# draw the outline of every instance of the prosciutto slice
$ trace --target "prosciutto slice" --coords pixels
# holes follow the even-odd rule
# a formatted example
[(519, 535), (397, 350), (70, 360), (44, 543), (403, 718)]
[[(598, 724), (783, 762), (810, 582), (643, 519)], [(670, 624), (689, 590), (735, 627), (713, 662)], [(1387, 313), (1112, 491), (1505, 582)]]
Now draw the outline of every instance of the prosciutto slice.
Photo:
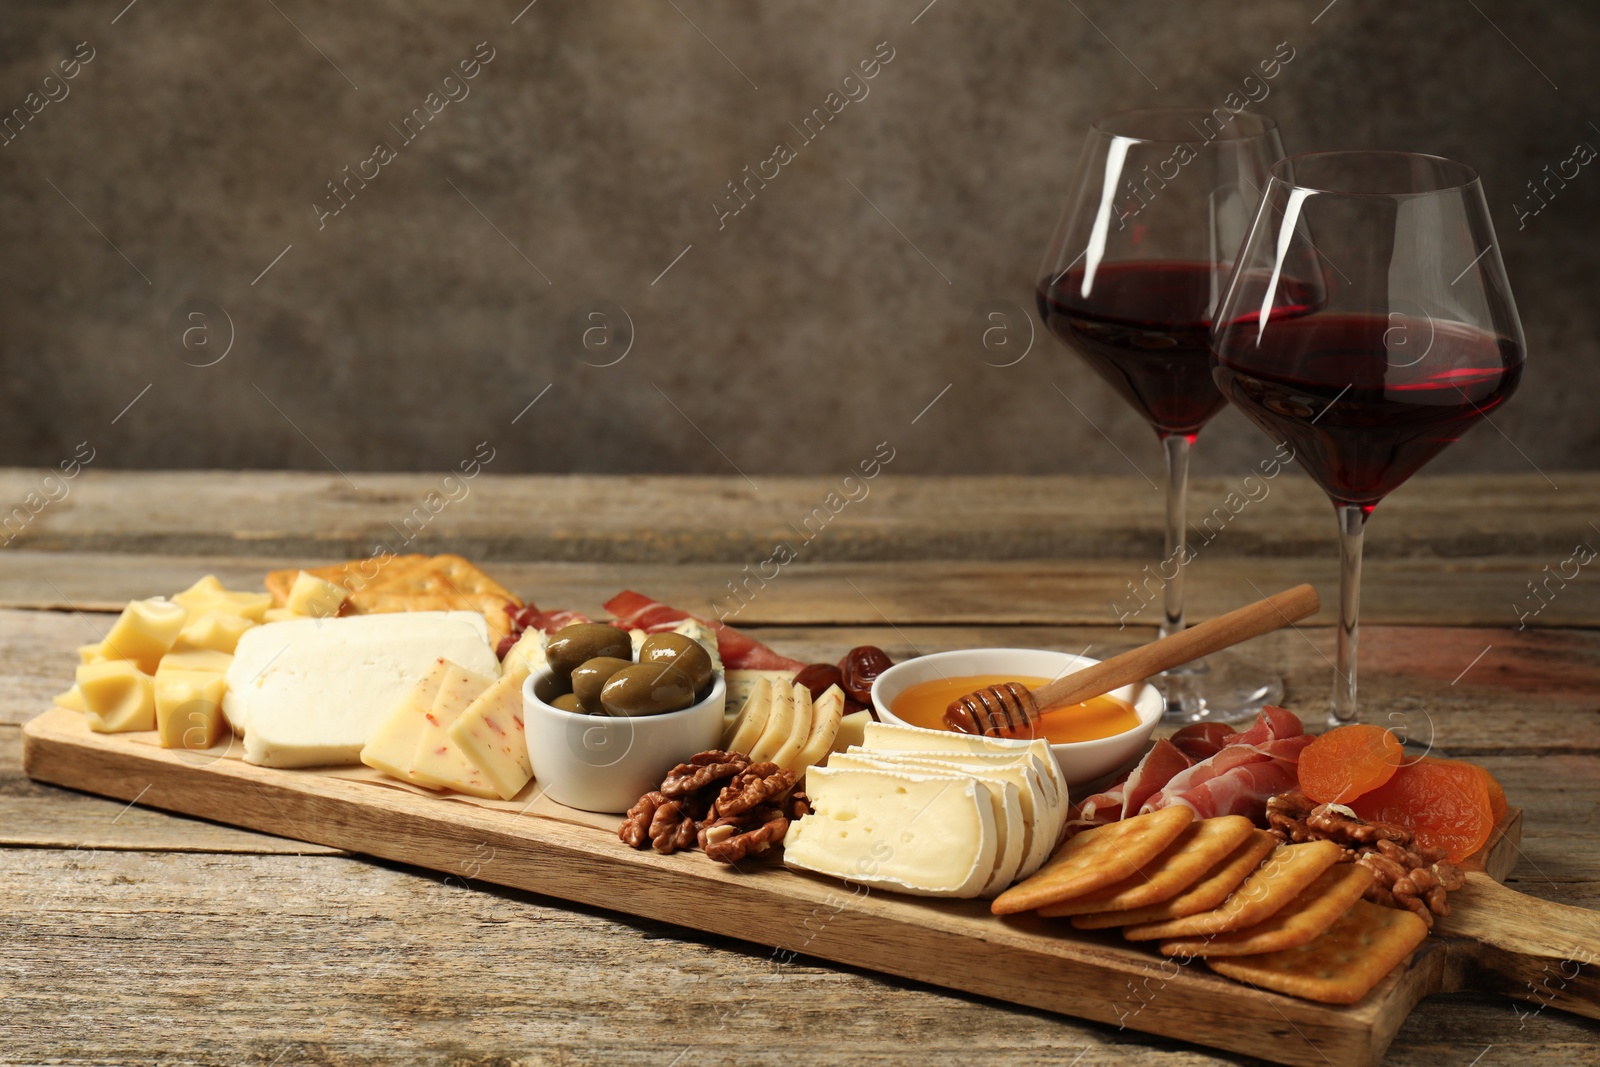
[(1081, 803), (1078, 818), (1068, 825), (1075, 831), (1131, 817), (1174, 804), (1183, 804), (1195, 810), (1197, 819), (1239, 813), (1263, 824), (1266, 798), (1296, 787), (1298, 754), (1311, 740), (1294, 714), (1268, 706), (1249, 729), (1241, 733), (1219, 723), (1199, 723), (1183, 727), (1169, 739), (1160, 739), (1130, 773)]
[[(805, 663), (779, 655), (767, 646), (723, 623), (699, 620), (717, 633), (719, 654), (726, 670), (776, 670), (799, 671)], [(667, 631), (692, 615), (629, 590), (625, 590), (604, 603), (604, 607), (616, 617), (614, 625), (624, 629), (642, 629), (649, 633)]]
[(506, 609), (511, 621), (510, 631), (502, 637), (497, 647), (497, 655), (503, 660), (510, 649), (514, 647), (525, 631), (531, 628), (553, 633), (566, 625), (593, 621), (582, 613), (568, 610), (542, 611), (531, 602), (520, 608), (507, 604)]
[(1259, 824), (1264, 821), (1266, 800), (1297, 785), (1299, 754), (1313, 738), (1304, 734), (1299, 718), (1281, 708), (1266, 707), (1251, 728), (1228, 739), (1216, 753), (1173, 775), (1159, 791), (1149, 796), (1137, 810), (1140, 814), (1176, 804), (1188, 805), (1200, 819), (1232, 814), (1243, 814)]

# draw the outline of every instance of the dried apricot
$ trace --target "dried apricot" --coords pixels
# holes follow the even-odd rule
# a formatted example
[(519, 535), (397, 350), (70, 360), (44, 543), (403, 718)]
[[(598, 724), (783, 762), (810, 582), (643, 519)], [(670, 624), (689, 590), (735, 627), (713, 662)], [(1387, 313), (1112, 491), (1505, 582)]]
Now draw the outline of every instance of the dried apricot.
[(1506, 795), (1503, 788), (1496, 778), (1486, 769), (1479, 765), (1469, 764), (1475, 768), (1483, 777), (1488, 793), (1491, 805), (1491, 809), (1495, 825), (1499, 825), (1505, 814), (1507, 807)]
[(1312, 741), (1299, 755), (1298, 772), (1301, 791), (1315, 802), (1345, 804), (1387, 783), (1401, 765), (1402, 746), (1391, 731), (1382, 727), (1365, 724), (1348, 724), (1331, 730)]
[(1396, 824), (1410, 830), (1421, 845), (1446, 848), (1450, 862), (1459, 863), (1482, 847), (1495, 824), (1485, 776), (1474, 766), (1460, 762), (1426, 758), (1399, 768), (1386, 784), (1356, 799), (1350, 806), (1363, 820)]

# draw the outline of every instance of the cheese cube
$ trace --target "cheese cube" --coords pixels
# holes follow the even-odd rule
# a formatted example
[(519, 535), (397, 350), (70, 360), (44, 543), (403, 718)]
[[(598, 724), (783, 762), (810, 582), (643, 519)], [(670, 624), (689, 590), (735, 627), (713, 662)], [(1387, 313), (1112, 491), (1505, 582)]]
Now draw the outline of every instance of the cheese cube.
[(81, 712), (86, 711), (86, 706), (81, 692), (75, 683), (71, 688), (64, 692), (56, 695), (53, 699), (53, 706)]
[(548, 662), (545, 653), (549, 635), (538, 629), (528, 629), (523, 632), (516, 643), (507, 652), (502, 662), (503, 670), (510, 671), (515, 663), (526, 667), (528, 674), (547, 666)]
[(198, 618), (192, 617), (180, 633), (173, 649), (179, 651), (204, 649), (233, 654), (242, 633), (258, 624), (243, 616), (207, 614)]
[(201, 672), (223, 674), (230, 667), (234, 657), (229, 653), (206, 649), (172, 651), (162, 658), (156, 672), (156, 677), (169, 672)]
[(864, 744), (864, 733), (866, 724), (873, 721), (872, 713), (865, 709), (845, 715), (842, 719), (831, 750), (839, 752)]
[(377, 728), (360, 752), (360, 762), (401, 780), (409, 780), (409, 768), (417, 750), (426, 715), (431, 708), (446, 674), (452, 665), (441, 657), (432, 666)]
[(168, 669), (165, 662), (154, 679), (154, 699), (156, 726), (161, 747), (204, 750), (216, 743), (223, 730), (221, 703), (225, 687), (225, 679), (223, 673)]
[(263, 612), (263, 623), (269, 623), (291, 621), (303, 619), (304, 617), (286, 608), (270, 607)]
[(81, 663), (88, 663), (93, 662), (100, 658), (100, 652), (102, 647), (101, 643), (95, 643), (78, 646), (77, 651)]
[(300, 615), (319, 618), (336, 616), (348, 595), (348, 591), (341, 586), (300, 570), (286, 599), (286, 609)]
[(149, 730), (155, 727), (155, 709), (153, 695), (153, 680), (149, 674), (140, 671), (136, 663), (125, 658), (80, 665), (76, 672), (76, 686), (84, 701), (86, 717), (91, 730), (106, 733)]
[(530, 673), (526, 659), (507, 656), (502, 677), (481, 694), (448, 730), (450, 738), (503, 800), (515, 797), (533, 776), (524, 730), (522, 687)]
[(212, 614), (242, 617), (258, 623), (264, 621), (264, 614), (271, 605), (271, 594), (264, 592), (232, 591), (226, 589), (214, 575), (206, 575), (186, 590), (172, 597), (173, 601), (186, 609), (192, 617)]
[(269, 623), (244, 633), (228, 672), (223, 710), (234, 730), (243, 734), (245, 761), (260, 765), (285, 767), (356, 764), (368, 740), (418, 681), (443, 657), (489, 679), (500, 673), (484, 616), (472, 611), (423, 611)]
[(477, 698), (490, 687), (493, 679), (475, 674), (455, 664), (450, 664), (432, 706), (423, 717), (424, 724), (409, 771), (411, 779), (421, 784), (487, 798), (496, 798), (499, 794), (449, 737), (448, 731)]
[(160, 598), (131, 601), (110, 629), (97, 654), (97, 660), (132, 660), (145, 674), (153, 674), (160, 659), (174, 644), (187, 618), (187, 610), (171, 601)]
[(867, 769), (812, 768), (808, 772), (806, 790), (814, 811), (790, 826), (784, 842), (784, 861), (788, 866), (915, 895), (947, 897), (976, 897), (992, 879), (998, 855), (998, 834), (988, 785), (976, 779), (913, 774)]

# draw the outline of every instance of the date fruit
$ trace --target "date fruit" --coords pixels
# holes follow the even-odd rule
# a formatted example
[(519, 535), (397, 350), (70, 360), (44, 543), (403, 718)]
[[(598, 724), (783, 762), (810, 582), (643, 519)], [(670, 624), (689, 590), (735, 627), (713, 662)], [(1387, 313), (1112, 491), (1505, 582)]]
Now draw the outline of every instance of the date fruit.
[(805, 666), (795, 676), (793, 683), (804, 686), (810, 691), (813, 701), (819, 699), (830, 686), (837, 685), (844, 689), (842, 671), (836, 665), (819, 663)]
[(873, 681), (893, 664), (888, 655), (876, 646), (860, 646), (849, 651), (841, 660), (838, 666), (842, 679), (841, 686), (849, 696), (865, 706), (871, 707), (871, 690)]

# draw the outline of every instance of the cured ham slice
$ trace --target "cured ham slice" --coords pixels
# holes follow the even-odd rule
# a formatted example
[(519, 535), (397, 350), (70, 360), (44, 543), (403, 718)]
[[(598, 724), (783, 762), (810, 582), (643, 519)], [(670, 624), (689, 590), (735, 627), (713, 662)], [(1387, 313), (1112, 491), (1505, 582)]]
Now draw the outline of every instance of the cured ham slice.
[(511, 629), (497, 644), (496, 654), (503, 660), (508, 651), (517, 644), (523, 633), (530, 628), (542, 630), (547, 633), (552, 633), (568, 625), (593, 621), (589, 617), (579, 612), (567, 610), (541, 611), (531, 602), (520, 608), (507, 604), (506, 610), (511, 620)]
[(1281, 708), (1266, 707), (1247, 731), (1237, 732), (1219, 723), (1198, 723), (1183, 727), (1169, 739), (1159, 740), (1130, 773), (1081, 803), (1078, 818), (1068, 825), (1070, 830), (1080, 830), (1178, 804), (1193, 808), (1198, 818), (1240, 813), (1263, 825), (1266, 798), (1296, 787), (1298, 754), (1310, 741), (1297, 717)]
[(1174, 733), (1170, 740), (1177, 748), (1195, 762), (1209, 758), (1222, 749), (1238, 732), (1224, 723), (1200, 722), (1186, 725)]
[(1163, 788), (1174, 776), (1190, 767), (1194, 762), (1169, 740), (1161, 738), (1130, 773), (1081, 803), (1079, 816), (1071, 825), (1078, 829), (1120, 820), (1135, 814), (1148, 798)]
[[(698, 620), (715, 631), (718, 641), (718, 650), (725, 668), (732, 670), (780, 670), (797, 671), (806, 665), (802, 662), (781, 656), (767, 646), (723, 623)], [(603, 606), (616, 617), (614, 625), (624, 629), (644, 629), (648, 634), (670, 630), (679, 623), (695, 616), (626, 589), (606, 602)]]
[(1248, 730), (1231, 737), (1215, 754), (1174, 775), (1136, 810), (1142, 813), (1177, 804), (1189, 806), (1199, 819), (1239, 813), (1259, 823), (1264, 820), (1266, 799), (1297, 786), (1299, 753), (1311, 742), (1297, 717), (1281, 708), (1266, 707)]

